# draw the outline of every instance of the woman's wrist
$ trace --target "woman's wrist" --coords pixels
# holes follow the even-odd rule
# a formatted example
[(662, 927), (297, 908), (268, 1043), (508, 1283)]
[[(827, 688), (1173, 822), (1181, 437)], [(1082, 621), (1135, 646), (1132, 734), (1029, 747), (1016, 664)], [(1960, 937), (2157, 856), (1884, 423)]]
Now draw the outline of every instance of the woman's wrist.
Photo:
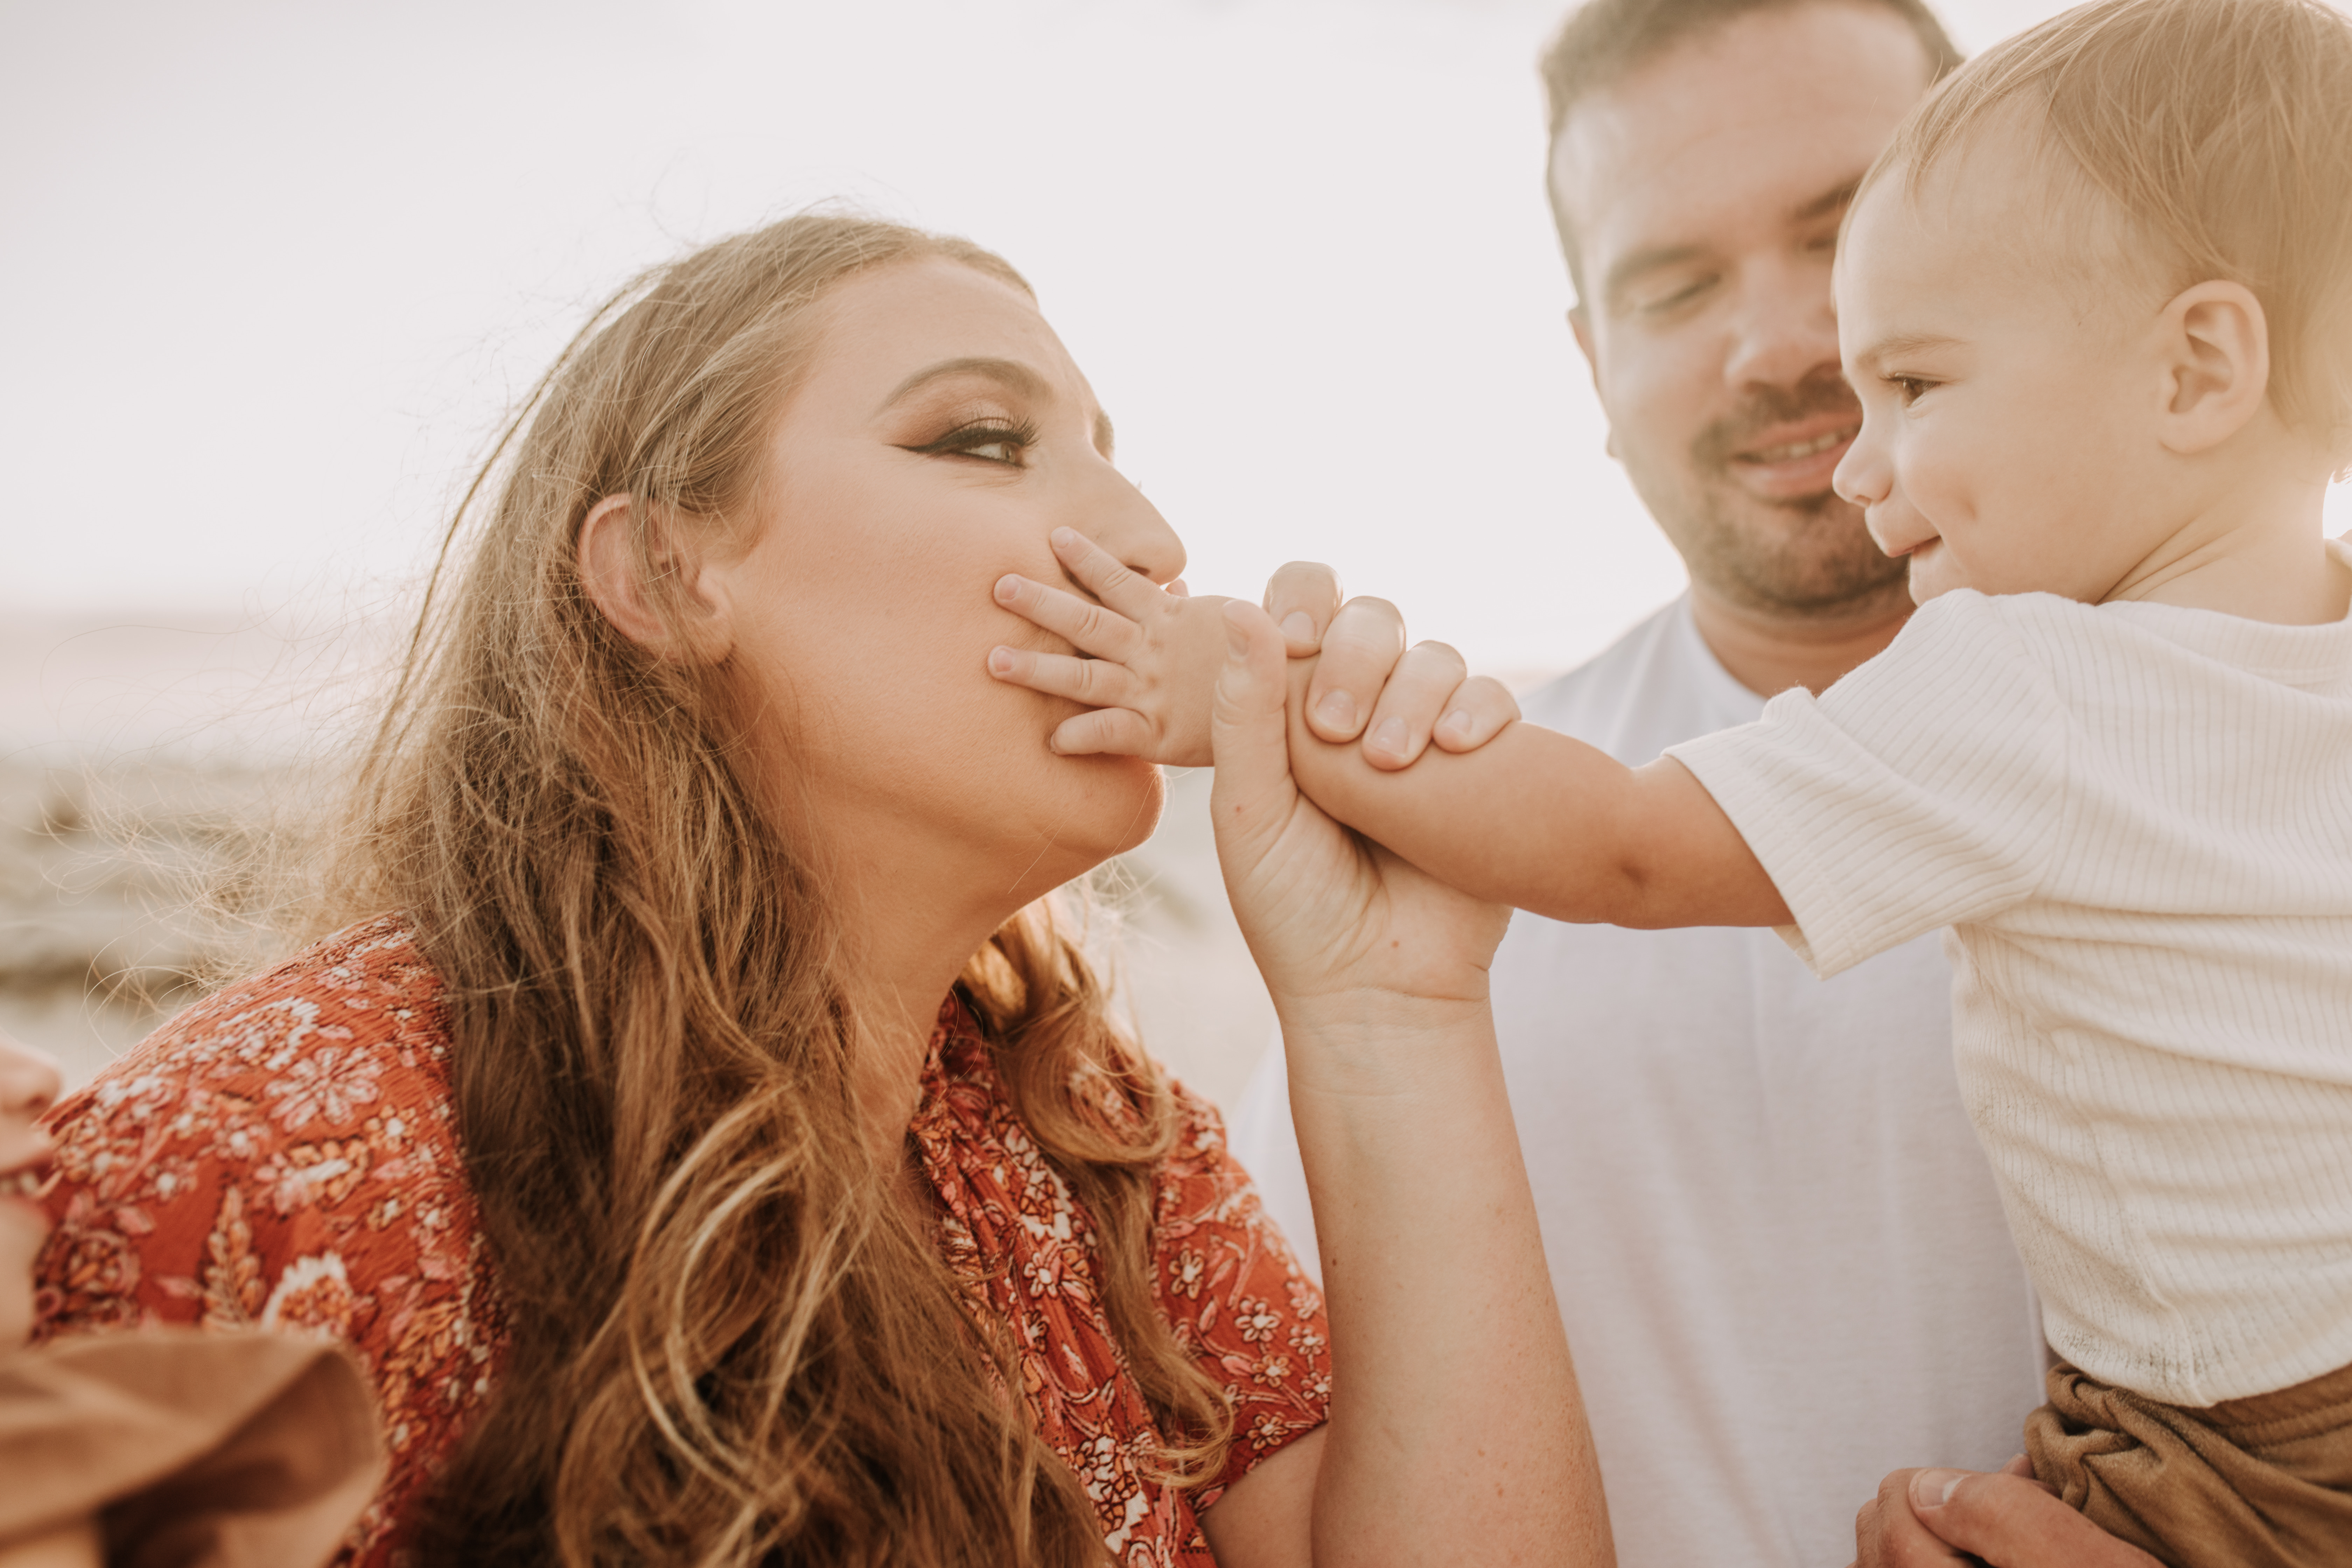
[(1497, 1051), (1491, 1007), (1486, 999), (1440, 998), (1373, 992), (1278, 998), (1276, 1005), (1295, 1099), (1326, 1089), (1352, 1096), (1389, 1094), (1424, 1096), (1461, 1085), (1465, 1069), (1495, 1062)]

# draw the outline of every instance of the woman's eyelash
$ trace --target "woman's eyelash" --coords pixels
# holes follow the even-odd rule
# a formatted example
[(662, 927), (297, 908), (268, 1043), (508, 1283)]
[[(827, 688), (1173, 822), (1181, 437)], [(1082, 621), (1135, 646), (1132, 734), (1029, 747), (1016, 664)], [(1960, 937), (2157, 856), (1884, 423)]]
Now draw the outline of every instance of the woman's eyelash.
[(961, 454), (979, 458), (982, 461), (1010, 462), (1014, 459), (981, 457), (973, 448), (993, 444), (1025, 449), (1035, 443), (1039, 432), (1034, 425), (1027, 423), (1008, 423), (990, 421), (964, 425), (928, 443), (908, 448), (919, 455), (944, 455)]

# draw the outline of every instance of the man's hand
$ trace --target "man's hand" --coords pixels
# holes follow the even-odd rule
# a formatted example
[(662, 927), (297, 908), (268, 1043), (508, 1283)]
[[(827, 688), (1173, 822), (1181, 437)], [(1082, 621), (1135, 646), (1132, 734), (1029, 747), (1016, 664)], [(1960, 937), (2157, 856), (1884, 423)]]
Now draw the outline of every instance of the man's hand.
[(2107, 1534), (2031, 1478), (2030, 1468), (2021, 1456), (1999, 1472), (1980, 1473), (1945, 1468), (1898, 1470), (1889, 1475), (1856, 1519), (1857, 1561), (1853, 1568), (1937, 1568), (1982, 1563), (1990, 1568), (2162, 1568), (2156, 1558)]
[[(1085, 704), (1091, 710), (1057, 726), (1050, 743), (1061, 754), (1120, 753), (1185, 767), (1209, 764), (1208, 718), (1225, 640), (1221, 597), (1190, 598), (1181, 583), (1160, 589), (1072, 530), (1057, 530), (1051, 540), (1057, 558), (1089, 598), (1013, 574), (995, 584), (997, 603), (1073, 644), (1077, 655), (1055, 655), (1003, 647), (991, 651), (989, 668), (997, 679)], [(1519, 716), (1509, 691), (1489, 678), (1471, 678), (1455, 650), (1436, 642), (1405, 647), (1402, 618), (1387, 601), (1366, 598), (1343, 603), (1337, 574), (1317, 563), (1290, 563), (1269, 580), (1263, 606), (1278, 626), (1289, 658), (1322, 655), (1307, 693), (1310, 727), (1324, 739), (1340, 742), (1362, 735), (1365, 758), (1384, 770), (1407, 766), (1433, 742), (1453, 752), (1476, 750)]]

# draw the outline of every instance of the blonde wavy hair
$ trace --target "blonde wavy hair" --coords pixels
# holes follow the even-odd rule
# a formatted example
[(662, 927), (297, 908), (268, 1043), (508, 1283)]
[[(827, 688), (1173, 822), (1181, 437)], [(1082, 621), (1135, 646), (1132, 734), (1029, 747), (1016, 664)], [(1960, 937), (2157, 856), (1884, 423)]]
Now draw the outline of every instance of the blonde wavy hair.
[[(1075, 1479), (1032, 1431), (1008, 1338), (977, 1331), (929, 1236), (893, 1202), (862, 1142), (850, 1089), (851, 1037), (826, 888), (757, 805), (749, 756), (729, 724), (730, 674), (652, 658), (593, 608), (576, 571), (577, 531), (598, 500), (738, 536), (751, 529), (769, 430), (815, 339), (824, 294), (858, 272), (940, 256), (1029, 291), (1010, 265), (967, 242), (855, 216), (808, 214), (715, 244), (642, 276), (601, 309), (538, 384), (460, 504), (390, 707), (362, 763), (330, 906), (406, 911), (446, 987), (458, 1127), (512, 1336), (497, 1390), (444, 1478), (418, 1548), (428, 1562), (1067, 1565), (1105, 1560), (1102, 1530)], [(957, 986), (981, 1024), (1019, 1115), (1095, 1222), (1108, 1315), (1164, 1437), (1163, 1468), (1179, 1486), (1214, 1475), (1232, 1434), (1230, 1405), (1157, 1312), (1149, 1278), (1153, 1168), (1175, 1138), (1175, 1111), (1161, 1076), (1113, 1023), (1089, 963), (1049, 900), (1021, 910), (971, 960)], [(674, 627), (683, 614), (640, 522), (636, 564)]]
[(2207, 279), (2244, 284), (2264, 307), (2272, 369), (2268, 393), (2283, 423), (2306, 431), (2339, 462), (2352, 458), (2352, 18), (2321, 0), (2091, 0), (2000, 42), (1945, 79), (1900, 125), (1860, 187), (1895, 176), (1915, 198), (1929, 173), (2021, 108), (2047, 161), (2049, 221), (2066, 244), (2051, 264), (2097, 291), (2114, 289), (2116, 272), (2146, 274), (2165, 297)]

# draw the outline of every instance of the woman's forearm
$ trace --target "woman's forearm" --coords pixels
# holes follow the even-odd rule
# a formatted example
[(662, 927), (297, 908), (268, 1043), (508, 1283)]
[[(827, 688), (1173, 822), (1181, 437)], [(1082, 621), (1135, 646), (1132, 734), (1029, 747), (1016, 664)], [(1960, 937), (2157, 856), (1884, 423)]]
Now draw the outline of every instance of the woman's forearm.
[(1502, 1078), (1489, 1010), (1482, 1004), (1437, 1003), (1370, 992), (1323, 998), (1283, 1016), (1292, 1107), (1310, 1189), (1332, 1330), (1333, 1386), (1330, 1428), (1314, 1497), (1315, 1563), (1608, 1564), (1612, 1559), (1605, 1505)]

